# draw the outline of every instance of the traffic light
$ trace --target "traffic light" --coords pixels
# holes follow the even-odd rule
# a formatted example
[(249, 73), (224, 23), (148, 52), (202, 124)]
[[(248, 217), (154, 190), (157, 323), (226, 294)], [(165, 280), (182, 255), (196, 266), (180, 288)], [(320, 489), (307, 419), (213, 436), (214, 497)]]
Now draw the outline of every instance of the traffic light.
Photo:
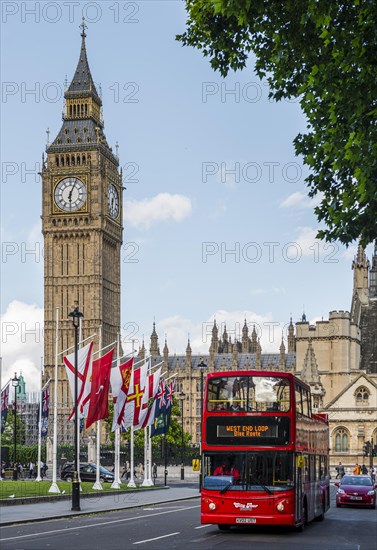
[(371, 447), (371, 443), (368, 441), (366, 441), (363, 447), (363, 456), (365, 457), (369, 456)]

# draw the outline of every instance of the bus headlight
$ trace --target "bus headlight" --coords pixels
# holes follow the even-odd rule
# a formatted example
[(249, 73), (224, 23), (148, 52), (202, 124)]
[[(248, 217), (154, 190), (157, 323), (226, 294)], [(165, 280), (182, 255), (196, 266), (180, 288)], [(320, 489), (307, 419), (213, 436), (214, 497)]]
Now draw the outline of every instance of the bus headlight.
[(284, 510), (284, 506), (283, 502), (280, 502), (276, 507), (279, 512), (283, 512)]
[(208, 506), (211, 511), (217, 510), (215, 509), (217, 508), (215, 503), (214, 502), (210, 502)]

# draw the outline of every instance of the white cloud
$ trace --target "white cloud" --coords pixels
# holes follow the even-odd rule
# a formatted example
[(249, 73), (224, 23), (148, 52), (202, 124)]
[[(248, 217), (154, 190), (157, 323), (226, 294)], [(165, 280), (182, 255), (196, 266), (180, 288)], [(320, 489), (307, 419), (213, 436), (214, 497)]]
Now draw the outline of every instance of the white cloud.
[(293, 242), (291, 249), (287, 248), (287, 254), (290, 258), (294, 258), (296, 254), (298, 259), (302, 256), (310, 256), (315, 259), (320, 254), (323, 247), (323, 242), (316, 238), (317, 231), (311, 227), (297, 227), (297, 235)]
[(314, 199), (310, 198), (305, 194), (301, 192), (295, 192), (282, 201), (279, 206), (282, 208), (311, 209), (318, 205), (321, 200), (321, 196), (317, 195)]
[(143, 229), (148, 229), (152, 226), (162, 222), (171, 220), (175, 222), (180, 222), (191, 215), (192, 209), (191, 199), (184, 195), (164, 193), (160, 193), (154, 197), (144, 199), (140, 201), (132, 200), (125, 201), (124, 212), (124, 216), (125, 222), (130, 224), (131, 226)]
[(27, 392), (39, 390), (40, 382), (41, 358), (43, 355), (43, 331), (44, 315), (42, 309), (33, 304), (28, 304), (15, 300), (8, 304), (6, 312), (1, 316), (1, 338), (2, 360), (1, 386), (16, 372), (19, 375), (21, 371), (25, 379)]

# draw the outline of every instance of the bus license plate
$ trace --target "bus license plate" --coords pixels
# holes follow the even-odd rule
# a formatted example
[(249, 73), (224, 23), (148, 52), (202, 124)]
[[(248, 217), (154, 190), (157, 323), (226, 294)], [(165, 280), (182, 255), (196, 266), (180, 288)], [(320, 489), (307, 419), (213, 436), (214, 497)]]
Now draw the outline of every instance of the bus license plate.
[(253, 524), (256, 523), (256, 518), (236, 518), (236, 523), (242, 523), (242, 524), (246, 523), (250, 524), (249, 523)]

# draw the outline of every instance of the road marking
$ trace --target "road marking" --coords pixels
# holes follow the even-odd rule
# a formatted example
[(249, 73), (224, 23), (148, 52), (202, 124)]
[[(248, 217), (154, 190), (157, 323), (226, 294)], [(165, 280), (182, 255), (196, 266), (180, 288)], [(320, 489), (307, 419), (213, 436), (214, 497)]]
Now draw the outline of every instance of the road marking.
[[(140, 520), (141, 517), (144, 518), (152, 517), (184, 511), (201, 507), (197, 505), (175, 510), (170, 509), (166, 511), (153, 514), (141, 515), (143, 516), (138, 515), (130, 518), (123, 518), (118, 520), (114, 520), (81, 526), (71, 527), (43, 532), (23, 535), (12, 537), (4, 538), (0, 538), (0, 541), (8, 541), (21, 539), (33, 537), (39, 537), (43, 535), (48, 535), (56, 533), (64, 533), (70, 531), (76, 531), (80, 529), (91, 529), (94, 527), (105, 526), (107, 525), (125, 522), (137, 520)], [(79, 516), (75, 516), (76, 519)]]
[(154, 538), (151, 539), (147, 539), (142, 541), (135, 542), (132, 544), (141, 544), (145, 543), (162, 539), (168, 537), (180, 534), (180, 532), (174, 532), (176, 533), (172, 533)]
[(213, 524), (204, 524), (206, 525), (201, 525), (194, 528), (196, 529), (201, 529), (207, 527), (213, 527)]

